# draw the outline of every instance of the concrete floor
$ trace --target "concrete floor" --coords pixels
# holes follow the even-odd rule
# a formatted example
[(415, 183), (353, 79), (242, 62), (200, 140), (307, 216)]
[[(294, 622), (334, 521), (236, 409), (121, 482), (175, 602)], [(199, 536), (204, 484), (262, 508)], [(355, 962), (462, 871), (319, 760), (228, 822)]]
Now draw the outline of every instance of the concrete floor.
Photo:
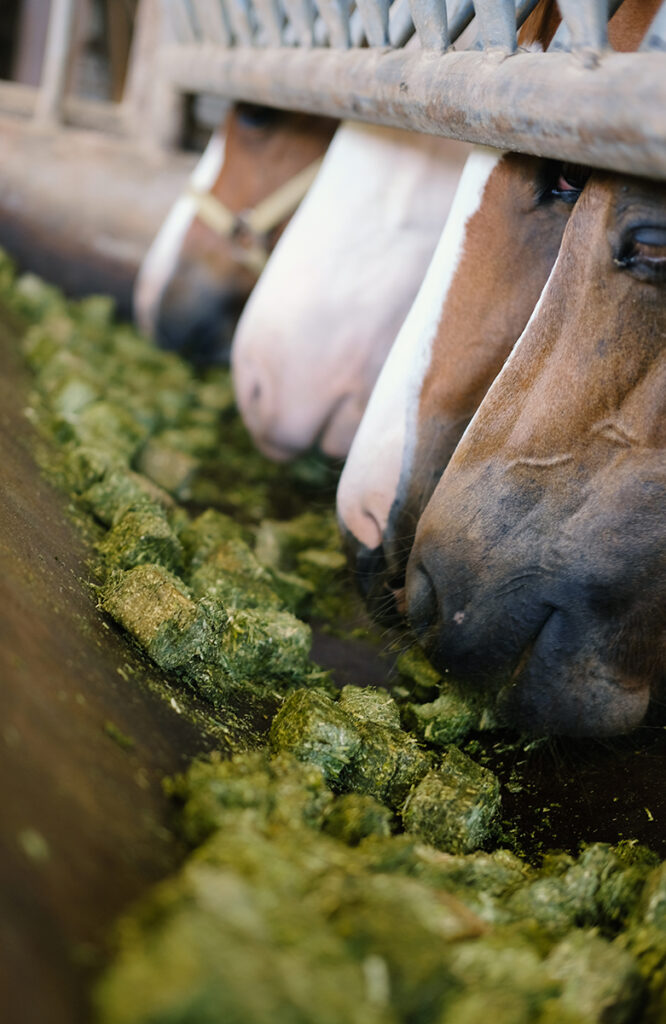
[(24, 268), (33, 270), (75, 295), (98, 291), (115, 294), (123, 313), (129, 313), (132, 282), (141, 259), (175, 198), (183, 189), (198, 156), (191, 153), (163, 153), (141, 147), (129, 140), (68, 128), (53, 133), (40, 130), (27, 121), (0, 115), (0, 245), (9, 250)]

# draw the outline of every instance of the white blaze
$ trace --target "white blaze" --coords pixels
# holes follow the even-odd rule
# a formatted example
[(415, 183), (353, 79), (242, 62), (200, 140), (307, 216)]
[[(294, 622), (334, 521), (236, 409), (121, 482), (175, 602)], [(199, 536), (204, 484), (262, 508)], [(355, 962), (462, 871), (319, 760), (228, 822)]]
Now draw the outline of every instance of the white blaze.
[(448, 213), (468, 149), (455, 142), (392, 129), (346, 123), (338, 130), (316, 180), (278, 244), (243, 313), (233, 342), (232, 361), (238, 405), (260, 448), (277, 458), (297, 454), (318, 440), (324, 451), (333, 456), (345, 456), (379, 370), (422, 280)]
[[(186, 235), (196, 215), (195, 201), (184, 193), (176, 200), (143, 260), (137, 276), (134, 292), (134, 307), (135, 317), (141, 330), (150, 335), (154, 332), (157, 312), (161, 298), (179, 263), (181, 249)], [(225, 138), (219, 129), (212, 136), (202, 156), (190, 177), (190, 186), (198, 191), (209, 191), (215, 183), (224, 165), (225, 153)]]
[(337, 499), (338, 515), (344, 525), (366, 547), (373, 549), (380, 544), (397, 491), (403, 462), (411, 457), (421, 388), (431, 360), (432, 346), (451, 284), (463, 253), (468, 222), (479, 208), (488, 178), (501, 157), (499, 152), (477, 148), (467, 160), (447, 222), (421, 287), (380, 374), (351, 448), (339, 485)]

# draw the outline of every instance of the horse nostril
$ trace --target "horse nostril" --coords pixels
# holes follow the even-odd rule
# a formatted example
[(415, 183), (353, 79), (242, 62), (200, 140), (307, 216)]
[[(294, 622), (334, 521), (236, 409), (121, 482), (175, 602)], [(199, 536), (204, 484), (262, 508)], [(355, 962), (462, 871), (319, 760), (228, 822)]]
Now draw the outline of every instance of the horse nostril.
[(271, 403), (271, 395), (272, 391), (267, 370), (247, 360), (240, 360), (232, 351), (232, 367), (237, 404), (240, 412), (249, 430), (257, 437), (262, 437), (270, 426), (274, 410)]
[(407, 601), (407, 616), (413, 631), (420, 637), (437, 621), (438, 607), (436, 590), (433, 582), (423, 563), (409, 568), (406, 593)]

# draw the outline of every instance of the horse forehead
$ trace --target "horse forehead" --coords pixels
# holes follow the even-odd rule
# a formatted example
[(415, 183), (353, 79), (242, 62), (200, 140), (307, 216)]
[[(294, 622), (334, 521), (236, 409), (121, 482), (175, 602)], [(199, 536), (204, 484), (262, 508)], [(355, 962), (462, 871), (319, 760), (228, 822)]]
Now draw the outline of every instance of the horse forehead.
[[(487, 181), (503, 154), (479, 148), (468, 159), (449, 217), (421, 287), (381, 372), (354, 442), (341, 479), (342, 496), (346, 502), (356, 490), (365, 491), (368, 483), (368, 462), (371, 462), (373, 483), (381, 477), (387, 502), (383, 515), (388, 516), (390, 501), (397, 490), (405, 433), (407, 428), (406, 417), (410, 409), (414, 409), (420, 381), (429, 363), (431, 349), (443, 307), (464, 243), (466, 224), (481, 203)], [(376, 460), (377, 450), (382, 450), (382, 460)], [(374, 454), (370, 461), (366, 456), (370, 451)]]
[[(391, 181), (397, 176), (421, 180), (433, 174), (446, 145), (444, 140), (381, 126), (345, 124), (337, 131), (323, 165), (320, 181), (331, 189), (342, 204), (374, 203), (383, 201), (378, 188), (378, 181)], [(347, 193), (340, 191), (345, 184), (350, 188)]]
[[(432, 244), (434, 205), (426, 223), (411, 214), (420, 188), (432, 178), (435, 202), (443, 203), (436, 185), (441, 173), (429, 147), (424, 151), (410, 133), (357, 125), (344, 125), (338, 131), (318, 176), (279, 243), (248, 308), (247, 322), (251, 312), (267, 306), (268, 297), (284, 306), (280, 296), (285, 288), (290, 294), (302, 288), (303, 273), (307, 273), (311, 293), (316, 281), (330, 285), (330, 273), (335, 272), (336, 294), (362, 291), (370, 277), (383, 293), (381, 279), (385, 278), (386, 288), (397, 284), (394, 265), (398, 259), (396, 229), (399, 233), (403, 254), (399, 279), (406, 283), (423, 272), (422, 262), (403, 257), (406, 249), (413, 254)], [(404, 185), (407, 178), (407, 186), (397, 193), (382, 186), (400, 181)], [(387, 219), (387, 209), (394, 200), (400, 206)], [(416, 232), (402, 231), (403, 227), (416, 228)], [(391, 153), (399, 155), (399, 160), (391, 159)]]
[(467, 223), (480, 207), (488, 180), (502, 158), (502, 154), (479, 148), (467, 161), (450, 214), (419, 292), (388, 359), (378, 382), (376, 408), (385, 414), (393, 406), (394, 396), (399, 394), (406, 399), (405, 374), (409, 371), (412, 394), (428, 367), (433, 344), (443, 309), (464, 246)]

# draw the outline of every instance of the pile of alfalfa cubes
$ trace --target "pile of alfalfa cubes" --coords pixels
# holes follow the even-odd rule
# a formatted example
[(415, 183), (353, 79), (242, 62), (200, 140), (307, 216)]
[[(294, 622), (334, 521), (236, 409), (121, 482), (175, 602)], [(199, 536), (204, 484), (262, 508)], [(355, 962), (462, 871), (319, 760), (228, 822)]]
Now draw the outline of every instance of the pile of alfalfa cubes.
[[(72, 304), (35, 277), (16, 278), (9, 260), (0, 261), (0, 297), (28, 321), (22, 348), (35, 376), (31, 415), (58, 447), (58, 476), (87, 515), (97, 548), (100, 609), (112, 617), (174, 681), (204, 697), (219, 717), (232, 694), (270, 694), (275, 709), (267, 740), (226, 759), (213, 755), (166, 784), (174, 805), (175, 826), (192, 851), (179, 874), (164, 882), (117, 924), (114, 958), (95, 988), (99, 1024), (483, 1024), (605, 1024), (666, 1021), (666, 864), (637, 844), (586, 846), (577, 858), (553, 852), (535, 867), (504, 847), (499, 780), (455, 745), (480, 723), (480, 710), (465, 706), (414, 653), (403, 657), (400, 685), (390, 690), (347, 687), (339, 691), (309, 658), (310, 628), (303, 618), (344, 618), (344, 574), (332, 510), (270, 520), (272, 496), (283, 474), (252, 453), (234, 412), (228, 376), (219, 370), (198, 378), (178, 357), (157, 351), (126, 326), (114, 325), (110, 303), (98, 298)], [(315, 494), (316, 467), (302, 464), (286, 483)]]

